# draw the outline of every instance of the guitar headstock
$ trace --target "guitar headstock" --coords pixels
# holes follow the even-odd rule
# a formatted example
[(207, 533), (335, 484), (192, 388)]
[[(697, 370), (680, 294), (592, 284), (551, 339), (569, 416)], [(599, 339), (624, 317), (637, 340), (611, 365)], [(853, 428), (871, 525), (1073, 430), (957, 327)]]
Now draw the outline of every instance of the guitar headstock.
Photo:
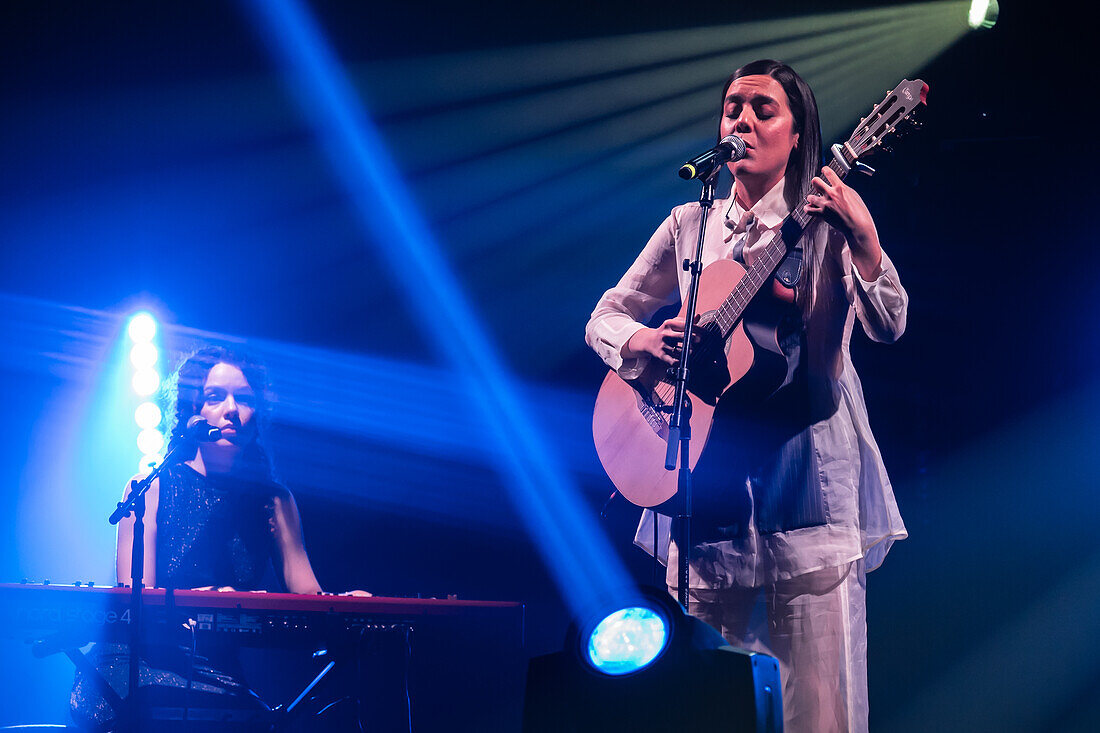
[(867, 117), (863, 118), (846, 143), (832, 146), (832, 151), (845, 172), (851, 169), (860, 159), (876, 149), (884, 149), (885, 140), (898, 130), (899, 125), (907, 122), (919, 127), (914, 118), (914, 114), (921, 105), (925, 105), (929, 86), (921, 80), (904, 80), (879, 103), (875, 106)]

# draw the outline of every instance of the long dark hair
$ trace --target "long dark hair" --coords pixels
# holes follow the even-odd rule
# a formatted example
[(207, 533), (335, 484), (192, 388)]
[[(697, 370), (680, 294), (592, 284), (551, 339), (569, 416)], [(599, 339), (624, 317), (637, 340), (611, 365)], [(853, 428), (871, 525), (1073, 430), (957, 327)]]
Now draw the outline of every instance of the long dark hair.
[[(721, 109), (724, 109), (727, 92), (733, 81), (744, 76), (765, 75), (774, 78), (786, 93), (793, 118), (793, 131), (799, 136), (797, 145), (790, 155), (785, 172), (784, 198), (789, 210), (794, 211), (811, 191), (811, 179), (820, 174), (822, 163), (822, 139), (817, 101), (809, 85), (788, 65), (771, 59), (761, 59), (742, 66), (729, 76), (722, 88)], [(803, 251), (803, 268), (796, 292), (797, 301), (805, 315), (811, 304), (815, 272), (821, 257), (818, 238), (821, 221), (814, 219), (802, 239)]]
[(269, 386), (265, 368), (257, 361), (245, 355), (221, 346), (209, 346), (198, 350), (182, 361), (166, 385), (170, 435), (179, 436), (193, 416), (198, 415), (204, 403), (204, 386), (211, 370), (219, 363), (225, 363), (239, 368), (255, 394), (255, 405), (253, 438), (243, 451), (243, 455), (248, 465), (268, 479), (274, 479), (273, 469), (263, 444), (263, 437), (268, 427), (270, 416)]

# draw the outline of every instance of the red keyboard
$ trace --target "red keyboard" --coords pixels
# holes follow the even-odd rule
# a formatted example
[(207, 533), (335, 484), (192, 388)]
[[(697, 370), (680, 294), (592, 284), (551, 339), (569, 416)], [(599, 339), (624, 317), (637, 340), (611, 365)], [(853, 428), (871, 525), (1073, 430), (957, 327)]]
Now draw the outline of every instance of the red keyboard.
[[(152, 630), (181, 627), (192, 619), (198, 630), (254, 637), (263, 644), (297, 636), (327, 635), (396, 626), (420, 626), (435, 623), (484, 623), (499, 627), (503, 633), (517, 633), (522, 641), (524, 608), (520, 603), (470, 600), (285, 594), (279, 593), (146, 589), (142, 591), (144, 624)], [(131, 592), (130, 588), (21, 584), (0, 584), (0, 636), (39, 639), (60, 633), (102, 640), (129, 632)]]

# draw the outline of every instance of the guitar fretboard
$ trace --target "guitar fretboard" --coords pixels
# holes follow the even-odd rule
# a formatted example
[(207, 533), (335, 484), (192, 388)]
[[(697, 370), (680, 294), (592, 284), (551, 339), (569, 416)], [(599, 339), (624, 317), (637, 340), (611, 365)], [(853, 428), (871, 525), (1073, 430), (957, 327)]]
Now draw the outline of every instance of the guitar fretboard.
[[(799, 205), (790, 212), (761, 253), (747, 269), (744, 276), (716, 312), (715, 321), (720, 328), (724, 338), (728, 338), (733, 329), (740, 321), (746, 308), (762, 286), (773, 274), (786, 255), (788, 250), (795, 245), (804, 232), (812, 217), (803, 210), (807, 202), (805, 196)], [(844, 166), (835, 158), (828, 166), (843, 179), (847, 172)], [(811, 262), (803, 265), (810, 266)]]

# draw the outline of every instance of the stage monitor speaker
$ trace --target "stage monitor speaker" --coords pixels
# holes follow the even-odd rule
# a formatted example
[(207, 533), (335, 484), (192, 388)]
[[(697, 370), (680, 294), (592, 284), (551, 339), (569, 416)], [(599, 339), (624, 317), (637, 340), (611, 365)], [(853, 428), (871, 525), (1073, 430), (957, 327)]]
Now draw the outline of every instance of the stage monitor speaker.
[(524, 733), (602, 732), (661, 733), (672, 731), (779, 733), (783, 730), (780, 675), (777, 661), (769, 656), (724, 646), (710, 649), (689, 649), (667, 655), (660, 663), (632, 675), (605, 676), (579, 663), (575, 655), (565, 651), (532, 659), (529, 665), (524, 714)]

